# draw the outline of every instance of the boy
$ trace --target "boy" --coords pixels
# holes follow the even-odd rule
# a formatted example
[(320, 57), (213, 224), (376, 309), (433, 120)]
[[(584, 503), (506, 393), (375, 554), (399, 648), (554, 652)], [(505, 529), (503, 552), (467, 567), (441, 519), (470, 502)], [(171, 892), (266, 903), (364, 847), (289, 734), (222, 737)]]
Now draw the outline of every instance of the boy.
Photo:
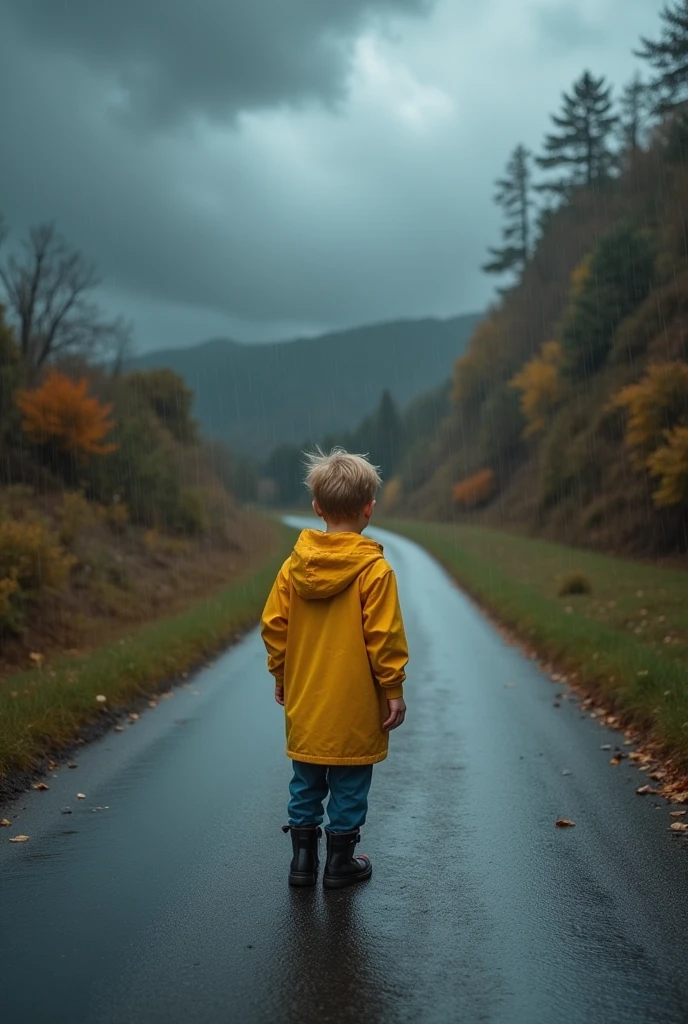
[(294, 774), (290, 786), (289, 823), (283, 830), (291, 833), (293, 853), (288, 883), (301, 887), (316, 884), (323, 803), (329, 791), (326, 864), (322, 883), (327, 888), (341, 888), (371, 877), (371, 860), (354, 852), (365, 820), (373, 765), (387, 757), (389, 731), (403, 724), (406, 708), (402, 693), (408, 654), (394, 574), (384, 557), (381, 544), (361, 536), (372, 514), (381, 477), (365, 457), (334, 449), (328, 456), (319, 450), (308, 457), (307, 485), (312, 494), (314, 512), (326, 522), (326, 531), (303, 530), (291, 555), (279, 573), (263, 613), (262, 635), (268, 654), (268, 667), (275, 679), (275, 700), (286, 709), (287, 754), (293, 761)]

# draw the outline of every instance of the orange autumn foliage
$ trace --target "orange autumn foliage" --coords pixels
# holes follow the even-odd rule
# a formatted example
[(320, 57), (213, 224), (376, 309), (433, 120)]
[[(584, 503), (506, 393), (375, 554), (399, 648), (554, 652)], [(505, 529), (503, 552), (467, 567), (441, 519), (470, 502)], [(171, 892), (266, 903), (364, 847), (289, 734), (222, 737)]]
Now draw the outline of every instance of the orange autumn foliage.
[(485, 502), (495, 493), (495, 475), (492, 469), (486, 468), (455, 484), (452, 494), (455, 503), (461, 505), (466, 509), (472, 509)]
[(88, 396), (88, 383), (85, 378), (77, 382), (54, 369), (38, 388), (18, 392), (16, 400), (22, 416), (22, 429), (32, 441), (42, 444), (53, 442), (65, 453), (80, 458), (91, 455), (106, 455), (116, 450), (116, 445), (103, 442), (115, 426), (111, 418), (112, 406), (99, 403), (97, 398)]

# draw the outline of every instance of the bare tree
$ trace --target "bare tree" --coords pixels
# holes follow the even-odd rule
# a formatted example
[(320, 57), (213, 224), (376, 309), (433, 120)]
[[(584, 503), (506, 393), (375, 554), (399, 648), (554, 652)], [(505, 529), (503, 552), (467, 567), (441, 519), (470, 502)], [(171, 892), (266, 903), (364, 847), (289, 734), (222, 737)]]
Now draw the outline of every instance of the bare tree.
[[(59, 356), (78, 353), (87, 356), (123, 351), (123, 340), (131, 331), (121, 318), (108, 322), (104, 320), (100, 309), (89, 297), (100, 282), (93, 265), (88, 262), (78, 250), (71, 249), (52, 224), (44, 224), (31, 229), (19, 255), (10, 255), (0, 266), (0, 280), (4, 286), (7, 306), (16, 321), (20, 352), (27, 376), (31, 378), (46, 362)], [(0, 244), (6, 233), (0, 224)]]
[(110, 367), (112, 377), (117, 378), (121, 375), (133, 349), (133, 324), (119, 317), (112, 326), (112, 342), (109, 347), (113, 357)]

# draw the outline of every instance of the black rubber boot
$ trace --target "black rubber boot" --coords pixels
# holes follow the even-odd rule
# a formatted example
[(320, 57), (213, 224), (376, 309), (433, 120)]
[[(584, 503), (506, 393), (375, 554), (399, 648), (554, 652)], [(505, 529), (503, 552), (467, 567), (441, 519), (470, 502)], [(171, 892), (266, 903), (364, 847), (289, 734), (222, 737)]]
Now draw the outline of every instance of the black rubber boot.
[(366, 880), (372, 876), (372, 865), (370, 859), (364, 855), (354, 856), (355, 848), (360, 840), (360, 831), (345, 833), (333, 833), (326, 830), (327, 850), (327, 859), (323, 879), (324, 888), (342, 888)]
[(289, 884), (293, 886), (312, 886), (316, 884), (319, 864), (319, 842), (322, 832), (319, 827), (314, 826), (299, 828), (287, 825), (282, 828), (284, 833), (291, 832), (293, 852), (289, 876)]

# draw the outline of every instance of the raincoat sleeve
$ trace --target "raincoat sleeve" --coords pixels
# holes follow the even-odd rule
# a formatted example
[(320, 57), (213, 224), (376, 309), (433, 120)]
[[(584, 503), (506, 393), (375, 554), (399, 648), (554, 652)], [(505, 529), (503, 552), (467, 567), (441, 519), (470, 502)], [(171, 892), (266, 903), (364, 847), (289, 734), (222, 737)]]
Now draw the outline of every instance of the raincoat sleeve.
[(380, 686), (384, 688), (386, 697), (391, 699), (403, 696), (403, 683), (405, 679), (405, 668), (408, 661), (408, 650), (394, 573), (390, 568), (383, 576), (362, 587), (362, 613), (365, 644), (374, 677)]
[(286, 654), (290, 591), (288, 573), (288, 563), (284, 564), (278, 575), (272, 589), (263, 612), (261, 626), (261, 633), (268, 655), (268, 670), (273, 675), (278, 686), (284, 686), (284, 670)]

